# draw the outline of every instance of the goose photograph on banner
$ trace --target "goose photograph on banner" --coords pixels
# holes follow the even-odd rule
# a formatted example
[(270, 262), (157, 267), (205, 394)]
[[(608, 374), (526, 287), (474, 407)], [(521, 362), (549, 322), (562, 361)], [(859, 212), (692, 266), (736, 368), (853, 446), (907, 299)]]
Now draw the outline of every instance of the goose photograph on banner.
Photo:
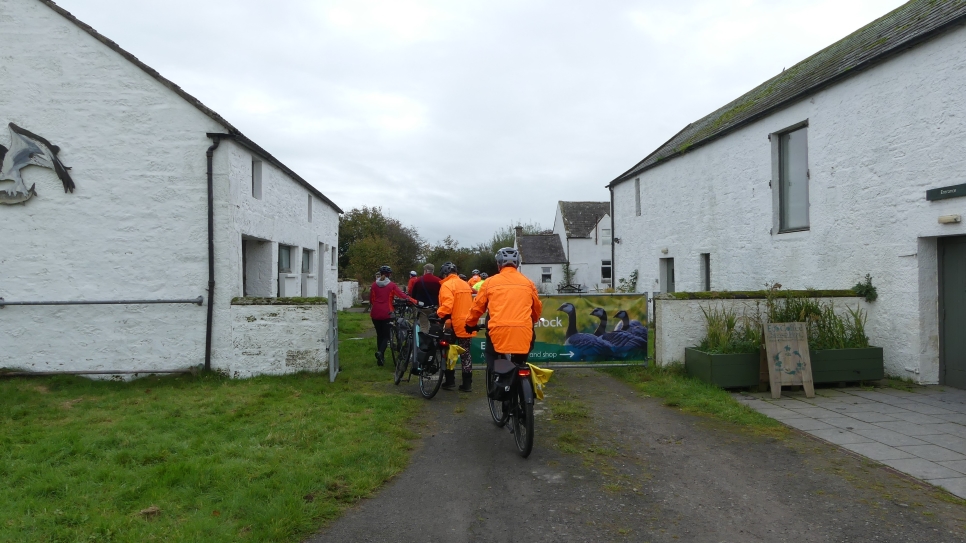
[[(529, 358), (529, 362), (567, 362), (642, 361), (647, 359), (648, 346), (647, 311), (648, 305), (646, 294), (592, 294), (588, 295), (546, 295), (540, 297), (543, 307), (541, 318), (534, 328), (535, 342)], [(472, 342), (471, 352), (474, 364), (485, 363), (483, 353), (485, 338), (482, 332)]]

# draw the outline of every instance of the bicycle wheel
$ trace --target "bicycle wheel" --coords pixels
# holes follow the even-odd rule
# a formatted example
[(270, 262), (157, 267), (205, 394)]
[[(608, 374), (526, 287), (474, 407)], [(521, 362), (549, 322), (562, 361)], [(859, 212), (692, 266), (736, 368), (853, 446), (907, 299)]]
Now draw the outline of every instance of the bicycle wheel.
[(408, 336), (402, 341), (399, 355), (394, 357), (395, 370), (394, 371), (394, 383), (398, 385), (406, 371), (410, 357), (410, 353), (412, 349), (412, 343), (411, 336)]
[(395, 318), (393, 320), (390, 327), (389, 349), (392, 359), (393, 365), (395, 368), (399, 355), (400, 342), (398, 336), (398, 329)]
[(445, 367), (444, 363), (441, 357), (442, 353), (442, 349), (437, 349), (432, 359), (427, 361), (419, 375), (419, 389), (424, 398), (429, 399), (433, 398), (440, 388), (443, 378), (443, 374)]
[[(499, 427), (504, 427), (509, 417), (509, 410), (504, 410), (503, 406), (504, 402), (493, 400), (488, 397), (487, 399), (491, 416), (495, 424)], [(485, 392), (489, 390), (490, 383), (492, 382), (492, 375), (488, 369), (485, 374), (486, 378)]]
[(512, 426), (515, 442), (519, 452), (522, 457), (527, 458), (532, 451), (534, 436), (533, 404), (525, 403), (524, 387), (530, 387), (529, 381), (522, 381), (520, 387), (517, 392), (511, 400)]

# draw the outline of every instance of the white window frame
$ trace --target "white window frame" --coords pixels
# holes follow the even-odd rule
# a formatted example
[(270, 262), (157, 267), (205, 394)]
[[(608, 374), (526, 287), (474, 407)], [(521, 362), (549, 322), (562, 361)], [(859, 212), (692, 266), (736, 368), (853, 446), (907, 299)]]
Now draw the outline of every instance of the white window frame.
[(541, 267), (541, 283), (552, 283), (552, 267)]
[[(601, 269), (601, 282), (604, 284), (611, 285), (613, 282), (613, 269), (612, 260), (602, 260)], [(610, 277), (604, 277), (604, 270), (608, 270)]]
[[(808, 159), (808, 129), (809, 124), (806, 120), (782, 129), (769, 135), (772, 152), (772, 178), (770, 182), (773, 198), (773, 224), (772, 231), (773, 235), (789, 234), (809, 231), (811, 226), (810, 207), (810, 165)], [(806, 140), (805, 153), (806, 172), (805, 209), (805, 226), (786, 227), (784, 186), (785, 178), (783, 171), (783, 142), (786, 135), (803, 129)]]
[(252, 194), (253, 198), (260, 200), (262, 199), (263, 191), (263, 162), (252, 156)]

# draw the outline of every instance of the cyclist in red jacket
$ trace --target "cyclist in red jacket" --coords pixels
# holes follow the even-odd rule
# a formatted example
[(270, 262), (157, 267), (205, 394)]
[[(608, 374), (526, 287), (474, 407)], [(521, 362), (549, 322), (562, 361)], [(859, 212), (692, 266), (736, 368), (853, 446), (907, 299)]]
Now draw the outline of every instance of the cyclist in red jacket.
[(407, 300), (411, 303), (422, 306), (423, 304), (403, 293), (395, 283), (391, 281), (392, 270), (389, 266), (385, 265), (379, 268), (380, 277), (373, 283), (370, 292), (370, 316), (377, 334), (377, 349), (375, 355), (378, 366), (384, 366), (384, 352), (389, 342), (391, 330), (390, 326), (393, 309), (393, 299), (398, 298)]

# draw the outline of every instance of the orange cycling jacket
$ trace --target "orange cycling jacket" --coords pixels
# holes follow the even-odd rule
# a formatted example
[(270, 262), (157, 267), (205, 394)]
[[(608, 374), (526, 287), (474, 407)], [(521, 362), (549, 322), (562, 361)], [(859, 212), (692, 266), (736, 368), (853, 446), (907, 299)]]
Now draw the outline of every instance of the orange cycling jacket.
[(477, 296), (467, 319), (467, 325), (475, 326), (484, 312), (489, 311), (487, 323), (490, 340), (495, 351), (504, 354), (525, 354), (529, 353), (533, 336), (533, 324), (539, 320), (542, 310), (542, 305), (535, 284), (512, 266), (505, 266), (497, 275), (489, 277), (484, 283)]
[(458, 338), (470, 338), (474, 334), (467, 333), (465, 329), (466, 320), (473, 304), (472, 291), (468, 285), (454, 273), (443, 279), (441, 285), (439, 293), (439, 305), (437, 314), (440, 318), (450, 314), (453, 330)]

